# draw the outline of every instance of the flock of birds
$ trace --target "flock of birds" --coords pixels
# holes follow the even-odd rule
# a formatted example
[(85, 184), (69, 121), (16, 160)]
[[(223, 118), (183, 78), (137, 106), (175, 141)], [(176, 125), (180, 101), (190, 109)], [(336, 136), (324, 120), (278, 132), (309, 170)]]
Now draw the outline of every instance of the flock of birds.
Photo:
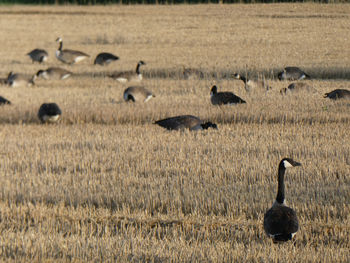
[[(10, 72), (6, 79), (0, 79), (0, 84), (4, 84), (13, 87), (26, 86), (30, 86), (34, 85), (37, 78), (50, 79), (65, 79), (74, 74), (70, 71), (59, 67), (51, 67), (44, 70), (40, 70), (33, 76)], [(187, 115), (177, 116), (157, 121), (155, 123), (169, 130), (173, 130), (188, 129), (193, 130), (213, 128), (217, 128), (217, 125), (210, 122), (205, 123), (196, 116)], [(83, 52), (69, 49), (63, 49), (63, 41), (60, 37), (55, 40), (60, 44), (55, 55), (58, 60), (66, 64), (76, 64), (91, 56)], [(211, 89), (210, 98), (212, 105), (237, 104), (246, 103), (246, 101), (231, 92), (218, 92), (215, 85)], [(38, 117), (43, 123), (51, 123), (59, 120), (62, 112), (57, 103), (45, 103), (39, 108)], [(139, 102), (138, 101), (146, 102), (155, 96), (148, 90), (141, 86), (132, 86), (125, 89), (123, 97), (125, 101)], [(147, 64), (142, 60), (137, 63), (135, 71), (118, 72), (109, 76), (121, 83), (138, 82), (142, 81), (142, 74), (140, 71), (140, 67)], [(296, 80), (309, 79), (310, 76), (297, 67), (287, 67), (278, 73), (278, 80), (288, 80), (292, 81)], [(261, 89), (268, 90), (273, 89), (263, 80), (253, 80), (236, 73), (231, 76), (244, 82), (245, 91), (249, 92), (252, 90)], [(280, 90), (281, 94), (286, 94), (290, 92), (307, 91), (314, 91), (313, 87), (303, 82), (294, 82), (287, 87)], [(106, 65), (119, 59), (119, 57), (110, 53), (102, 52), (97, 55), (93, 64)], [(48, 57), (47, 51), (40, 49), (35, 49), (27, 54), (33, 61), (41, 63), (47, 61)], [(350, 91), (345, 89), (337, 89), (325, 94), (324, 96), (331, 99), (350, 98)], [(202, 72), (196, 72), (192, 69), (184, 69), (184, 77), (194, 73), (199, 76)], [(0, 95), (0, 105), (11, 104), (11, 102)]]
[[(301, 166), (301, 164), (290, 158), (285, 158), (280, 161), (278, 168), (278, 189), (276, 199), (272, 206), (266, 213), (264, 217), (264, 229), (268, 236), (272, 238), (274, 242), (281, 242), (291, 240), (299, 228), (298, 219), (295, 211), (285, 205), (285, 193), (284, 180), (285, 170), (290, 167)], [(45, 70), (40, 70), (33, 76), (26, 76), (19, 73), (9, 72), (7, 79), (0, 79), (0, 84), (5, 84), (13, 87), (34, 85), (36, 78), (51, 79), (65, 79), (71, 76), (73, 73), (65, 69), (57, 67), (52, 67)], [(199, 130), (211, 128), (217, 129), (217, 124), (210, 122), (204, 122), (198, 117), (191, 115), (182, 115), (156, 121), (155, 124), (170, 130), (181, 130), (185, 129), (194, 130)], [(56, 58), (62, 62), (68, 64), (75, 64), (89, 57), (88, 55), (83, 52), (69, 49), (63, 49), (63, 43), (62, 38), (58, 38), (59, 47), (56, 52)], [(210, 97), (212, 105), (239, 104), (243, 104), (247, 102), (231, 92), (224, 91), (219, 93), (215, 85), (211, 88)], [(43, 103), (40, 107), (38, 113), (39, 120), (44, 123), (52, 123), (56, 122), (60, 119), (62, 112), (58, 105), (53, 103)], [(123, 97), (125, 101), (138, 102), (146, 102), (155, 96), (142, 86), (130, 86), (124, 90)], [(140, 67), (146, 64), (144, 61), (138, 61), (135, 71), (129, 71), (121, 72), (110, 75), (110, 77), (122, 83), (139, 82), (143, 79), (140, 71)], [(297, 67), (287, 67), (278, 73), (278, 80), (296, 80), (309, 79), (310, 76)], [(232, 77), (243, 81), (247, 92), (258, 88), (266, 90), (272, 89), (264, 80), (252, 80), (238, 74), (233, 74)], [(93, 64), (106, 65), (120, 58), (112, 54), (103, 52), (97, 55)], [(302, 82), (296, 82), (291, 84), (286, 88), (281, 89), (281, 94), (302, 90), (311, 91), (313, 88)], [(41, 63), (46, 61), (48, 57), (48, 53), (44, 50), (40, 49), (35, 49), (27, 54), (33, 61)], [(350, 98), (350, 91), (343, 89), (337, 89), (325, 94), (324, 96), (331, 99)], [(11, 104), (11, 102), (0, 96), (0, 104)], [(192, 73), (186, 69), (185, 75)]]
[[(26, 86), (30, 86), (34, 85), (37, 78), (62, 80), (70, 77), (73, 73), (65, 69), (58, 67), (51, 67), (44, 70), (40, 70), (33, 76), (10, 72), (6, 79), (0, 79), (0, 84), (4, 84), (13, 87)], [(216, 124), (209, 122), (204, 123), (200, 118), (190, 115), (182, 115), (168, 118), (154, 122), (169, 130), (177, 130), (186, 129), (193, 130), (213, 128), (217, 128)], [(55, 40), (60, 44), (55, 55), (58, 60), (66, 64), (76, 64), (91, 56), (81, 51), (67, 49), (63, 49), (63, 41), (60, 37)], [(211, 88), (210, 97), (212, 105), (240, 104), (247, 102), (233, 93), (225, 91), (221, 92), (217, 92), (217, 88), (215, 85)], [(56, 122), (60, 119), (62, 112), (57, 103), (44, 103), (39, 107), (38, 117), (42, 123), (51, 123)], [(138, 102), (140, 101), (145, 102), (156, 96), (151, 92), (142, 86), (129, 86), (124, 92), (123, 97), (125, 101)], [(147, 64), (141, 60), (137, 63), (135, 71), (127, 71), (114, 73), (109, 76), (121, 83), (138, 82), (142, 81), (142, 74), (140, 71), (140, 67)], [(310, 79), (310, 76), (297, 67), (287, 67), (277, 74), (278, 80), (288, 80), (292, 81), (306, 79)], [(246, 92), (258, 89), (269, 90), (273, 88), (263, 80), (253, 80), (236, 73), (231, 77), (243, 81)], [(290, 92), (307, 91), (314, 91), (314, 88), (303, 82), (294, 82), (287, 87), (280, 90), (280, 94), (286, 94)], [(119, 59), (119, 57), (110, 53), (102, 52), (97, 55), (93, 64), (106, 65)], [(48, 57), (47, 51), (40, 49), (35, 49), (27, 54), (33, 61), (41, 63), (47, 61)], [(331, 99), (350, 98), (350, 91), (345, 89), (337, 89), (325, 94), (324, 96)], [(202, 72), (196, 72), (192, 69), (184, 69), (184, 77), (194, 73), (199, 76)], [(0, 95), (0, 105), (11, 104), (11, 102)]]

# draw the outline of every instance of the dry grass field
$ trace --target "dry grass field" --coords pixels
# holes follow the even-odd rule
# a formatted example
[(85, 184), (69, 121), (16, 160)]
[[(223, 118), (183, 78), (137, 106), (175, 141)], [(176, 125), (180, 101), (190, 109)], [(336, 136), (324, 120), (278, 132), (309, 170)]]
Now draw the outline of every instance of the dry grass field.
[[(350, 4), (323, 5), (313, 4), (251, 5), (110, 6), (85, 7), (69, 6), (48, 7), (24, 6), (0, 6), (0, 77), (5, 78), (10, 71), (31, 74), (51, 66), (59, 66), (76, 73), (73, 77), (62, 81), (38, 80), (34, 87), (12, 88), (0, 85), (0, 94), (12, 102), (10, 106), (1, 106), (0, 121), (0, 261), (29, 262), (273, 262), (350, 262), (350, 100), (333, 101), (323, 98), (323, 94), (337, 88), (350, 88)], [(286, 202), (296, 210), (301, 224), (294, 242), (276, 245), (265, 235), (262, 224), (264, 213), (273, 203), (277, 188), (277, 168), (279, 160), (287, 156), (301, 162), (303, 167), (288, 170), (286, 176)], [(134, 69), (140, 59), (148, 64), (141, 68), (144, 78), (143, 85), (157, 96), (146, 104), (122, 102), (123, 91), (127, 86), (105, 76), (113, 72)], [(183, 131), (170, 132), (152, 124), (155, 120), (182, 114), (192, 114), (217, 123), (218, 129), (195, 132)], [(286, 66), (299, 66), (314, 78), (307, 81), (316, 91), (281, 96), (279, 90), (291, 83), (278, 81), (275, 74)], [(54, 57), (57, 46), (55, 38), (63, 37), (64, 48), (76, 49), (90, 54), (90, 58), (76, 65), (64, 65)], [(209, 103), (210, 87), (215, 84), (220, 91), (231, 91), (248, 101), (243, 105), (216, 107)], [(57, 125), (42, 125), (36, 116), (41, 103), (55, 101), (63, 111), (62, 119)], [(234, 72), (265, 79), (273, 88), (270, 92), (254, 91), (247, 93), (242, 82), (231, 77)], [(50, 53), (47, 64), (33, 64), (25, 54), (35, 48), (44, 48)], [(94, 56), (103, 51), (115, 53), (121, 59), (105, 67), (93, 65)], [(186, 80), (182, 74), (183, 67), (197, 69), (203, 74)]]

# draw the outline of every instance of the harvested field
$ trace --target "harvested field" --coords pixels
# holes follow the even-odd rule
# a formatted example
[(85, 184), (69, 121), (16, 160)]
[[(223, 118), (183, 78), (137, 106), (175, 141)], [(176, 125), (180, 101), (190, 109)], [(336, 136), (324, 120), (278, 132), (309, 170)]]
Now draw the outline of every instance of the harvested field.
[[(35, 87), (16, 87), (0, 86), (0, 95), (10, 100), (13, 104), (1, 106), (0, 121), (0, 182), (0, 261), (26, 262), (47, 261), (102, 262), (321, 262), (348, 262), (350, 242), (350, 135), (350, 100), (333, 101), (323, 98), (323, 94), (337, 88), (350, 89), (350, 4), (323, 5), (313, 4), (257, 4), (253, 5), (110, 6), (79, 7), (75, 6), (0, 6), (0, 78), (5, 78), (10, 71), (33, 75), (40, 69), (59, 66), (73, 72), (73, 76), (63, 81), (37, 79)], [(290, 169), (286, 174), (286, 202), (298, 213), (300, 228), (293, 242), (275, 245), (263, 231), (263, 214), (272, 204), (276, 195), (278, 162), (287, 155), (302, 163), (302, 167)], [(146, 103), (124, 103), (123, 90), (128, 86), (108, 77), (111, 73), (134, 69), (139, 59), (148, 63), (140, 69), (144, 77), (142, 84), (157, 96)], [(219, 128), (195, 132), (185, 131), (170, 132), (153, 124), (155, 120), (182, 114), (191, 114), (216, 123)], [(305, 81), (316, 91), (281, 95), (280, 90), (292, 82), (277, 80), (277, 72), (287, 66), (299, 66), (313, 78)], [(215, 84), (222, 91), (231, 91), (245, 100), (247, 104), (216, 107), (210, 104), (210, 87)], [(83, 51), (91, 57), (75, 65), (61, 64), (54, 55), (58, 46), (54, 39), (63, 37), (63, 48)], [(62, 118), (58, 124), (42, 126), (36, 115), (43, 102), (56, 102), (62, 109)], [(231, 74), (236, 73), (267, 81), (274, 89), (246, 92), (242, 81), (233, 79)], [(26, 53), (35, 48), (45, 48), (50, 55), (46, 64), (32, 63)], [(93, 65), (94, 57), (101, 52), (115, 53), (121, 59), (106, 66)], [(191, 68), (195, 73), (191, 76), (183, 75), (184, 68)]]

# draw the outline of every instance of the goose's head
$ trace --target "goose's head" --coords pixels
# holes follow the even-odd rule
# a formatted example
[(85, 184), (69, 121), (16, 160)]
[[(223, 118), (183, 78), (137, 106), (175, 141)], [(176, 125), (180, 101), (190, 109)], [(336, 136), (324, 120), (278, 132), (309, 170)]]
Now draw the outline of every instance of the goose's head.
[(217, 86), (215, 85), (213, 85), (211, 89), (210, 95), (212, 96), (216, 94), (217, 94)]
[(283, 158), (281, 161), (279, 166), (284, 169), (292, 167), (301, 166), (301, 163), (298, 162), (293, 160), (294, 159), (288, 158)]
[(204, 129), (213, 128), (213, 129), (217, 129), (217, 124), (211, 122), (207, 122), (202, 124), (201, 123), (201, 127)]
[(237, 73), (235, 73), (231, 76), (236, 79), (240, 79), (241, 76)]
[(60, 37), (59, 36), (56, 40), (56, 42), (61, 43), (62, 42), (62, 38)]
[(284, 80), (285, 78), (285, 70), (283, 71), (278, 73), (278, 79), (280, 80)]
[(127, 101), (135, 102), (135, 101), (134, 97), (130, 94), (128, 94), (126, 100)]
[(44, 70), (40, 70), (34, 75), (37, 77), (39, 77), (43, 75), (44, 74)]

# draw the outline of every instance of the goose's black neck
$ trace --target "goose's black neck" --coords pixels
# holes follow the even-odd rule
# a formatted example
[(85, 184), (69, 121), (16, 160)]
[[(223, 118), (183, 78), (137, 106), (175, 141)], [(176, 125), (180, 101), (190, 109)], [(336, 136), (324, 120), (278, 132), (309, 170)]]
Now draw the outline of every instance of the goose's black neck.
[(63, 46), (63, 42), (61, 40), (59, 43), (59, 46), (58, 50), (61, 51)]
[(138, 62), (136, 69), (136, 74), (138, 74), (139, 76), (140, 72), (140, 68), (141, 64), (139, 63)]
[(286, 168), (284, 166), (283, 162), (281, 162), (278, 169), (278, 190), (276, 200), (278, 203), (283, 204), (285, 198), (285, 194), (284, 177)]
[(245, 84), (247, 81), (246, 77), (242, 76), (240, 76), (240, 78)]

